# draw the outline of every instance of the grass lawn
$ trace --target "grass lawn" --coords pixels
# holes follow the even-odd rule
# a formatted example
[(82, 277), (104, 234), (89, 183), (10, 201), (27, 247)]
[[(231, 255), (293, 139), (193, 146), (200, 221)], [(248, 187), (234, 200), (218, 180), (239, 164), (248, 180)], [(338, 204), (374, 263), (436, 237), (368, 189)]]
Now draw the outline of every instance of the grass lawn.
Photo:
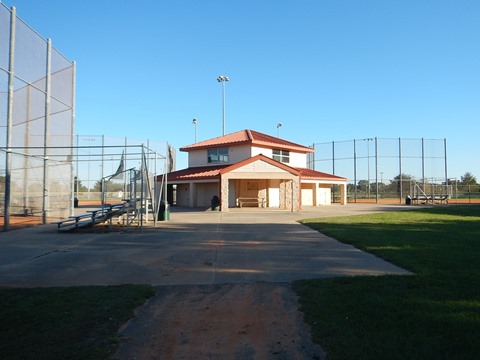
[(87, 287), (20, 289), (0, 288), (0, 356), (1, 360), (14, 359), (33, 359), (38, 360), (73, 359), (106, 359), (115, 349), (118, 341), (117, 332), (120, 326), (133, 316), (134, 309), (142, 304), (155, 293), (151, 286), (111, 286), (105, 287), (89, 286)]
[(330, 360), (344, 359), (386, 359), (431, 360), (452, 359), (459, 360), (480, 359), (480, 205), (457, 206), (451, 205), (405, 211), (356, 216), (304, 220), (303, 223), (327, 235), (376, 255), (415, 273), (413, 276), (386, 276), (370, 277), (366, 276), (300, 281), (293, 283), (294, 289), (300, 297), (300, 302), (307, 322), (311, 325), (314, 341), (323, 346)]

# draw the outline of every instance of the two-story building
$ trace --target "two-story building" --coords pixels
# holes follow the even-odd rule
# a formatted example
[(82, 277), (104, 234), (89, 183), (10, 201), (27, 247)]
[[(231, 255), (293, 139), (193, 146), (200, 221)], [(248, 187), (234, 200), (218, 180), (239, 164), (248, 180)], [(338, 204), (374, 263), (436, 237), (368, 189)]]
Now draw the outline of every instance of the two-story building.
[[(276, 208), (294, 211), (298, 211), (304, 206), (331, 205), (332, 185), (338, 185), (340, 203), (346, 205), (346, 189), (347, 179), (307, 168), (307, 154), (313, 152), (312, 148), (304, 146), (251, 130), (243, 130), (234, 133), (200, 142), (180, 148), (180, 151), (188, 152), (188, 168), (167, 174), (168, 194), (169, 203), (174, 202), (177, 206), (196, 207), (211, 207), (213, 197), (217, 196), (220, 202), (219, 210), (226, 211), (235, 207), (253, 207)], [(162, 180), (161, 175), (157, 181)]]

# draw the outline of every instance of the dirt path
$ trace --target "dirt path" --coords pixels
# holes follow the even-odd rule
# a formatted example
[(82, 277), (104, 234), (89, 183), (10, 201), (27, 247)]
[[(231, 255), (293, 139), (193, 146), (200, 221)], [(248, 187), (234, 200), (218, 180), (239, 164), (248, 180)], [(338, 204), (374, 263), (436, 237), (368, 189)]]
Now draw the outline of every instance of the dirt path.
[(233, 359), (237, 360), (256, 359), (324, 359), (325, 355), (320, 347), (311, 343), (309, 331), (303, 321), (302, 314), (298, 310), (297, 298), (288, 284), (254, 283), (248, 284), (207, 285), (189, 286), (162, 286), (157, 288), (156, 296), (138, 311), (137, 317), (125, 325), (121, 332), (123, 341), (118, 351), (113, 358), (118, 360), (133, 359)]

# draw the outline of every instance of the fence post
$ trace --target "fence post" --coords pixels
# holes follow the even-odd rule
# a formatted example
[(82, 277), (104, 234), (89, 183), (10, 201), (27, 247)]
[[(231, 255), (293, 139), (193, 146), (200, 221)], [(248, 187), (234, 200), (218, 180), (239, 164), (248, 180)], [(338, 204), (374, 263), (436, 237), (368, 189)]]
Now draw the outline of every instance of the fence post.
[(354, 138), (353, 142), (354, 158), (354, 201), (356, 204), (357, 196), (357, 170), (356, 166), (357, 162), (356, 153), (356, 141)]
[(375, 168), (376, 186), (376, 203), (378, 203), (378, 193), (379, 189), (378, 176), (378, 139), (379, 138), (375, 137)]
[(14, 66), (15, 44), (16, 18), (16, 11), (15, 7), (11, 8), (10, 28), (9, 55), (8, 89), (7, 118), (7, 129), (6, 160), (5, 183), (4, 216), (4, 231), (8, 231), (10, 223), (10, 211), (11, 189), (11, 167), (12, 161), (11, 156), (12, 131), (13, 117), (14, 78)]
[(44, 139), (43, 176), (43, 190), (42, 213), (42, 220), (43, 224), (47, 224), (48, 218), (47, 213), (49, 206), (48, 202), (49, 198), (48, 189), (49, 191), (48, 172), (48, 152), (50, 133), (50, 122), (51, 88), (51, 39), (47, 39), (47, 51), (46, 56), (47, 60), (46, 65), (46, 76), (45, 99), (45, 106)]

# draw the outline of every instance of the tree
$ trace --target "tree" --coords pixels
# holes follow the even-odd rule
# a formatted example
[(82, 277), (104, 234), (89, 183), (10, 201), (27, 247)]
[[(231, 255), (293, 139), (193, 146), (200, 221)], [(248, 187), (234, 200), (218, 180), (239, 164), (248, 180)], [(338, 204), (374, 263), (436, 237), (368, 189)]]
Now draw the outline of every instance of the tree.
[(80, 192), (86, 192), (88, 191), (87, 187), (82, 184), (81, 181), (81, 179), (80, 181), (76, 175), (74, 178), (74, 190)]
[(358, 183), (358, 188), (363, 190), (364, 189), (368, 189), (369, 184), (368, 180), (359, 180)]
[(92, 190), (96, 192), (101, 192), (102, 190), (102, 181), (100, 180), (98, 181), (94, 184), (94, 185)]
[(462, 177), (461, 175), (461, 184), (466, 185), (476, 185), (477, 183), (476, 177), (471, 173), (470, 172), (466, 172)]
[[(123, 191), (124, 187), (123, 183), (117, 183), (113, 181), (109, 180), (108, 179), (105, 183), (105, 185), (106, 191), (110, 192)], [(101, 192), (102, 190), (102, 181), (98, 180), (95, 184), (93, 188), (93, 191), (97, 192)]]
[(411, 181), (413, 178), (413, 176), (406, 174), (403, 174), (403, 173), (396, 176), (391, 180), (389, 185), (384, 186), (384, 192), (386, 192), (400, 196), (401, 194), (401, 190), (405, 193), (409, 193), (411, 189), (410, 188)]
[(394, 181), (395, 180), (399, 181), (398, 180), (402, 179), (402, 181), (405, 180), (409, 180), (413, 179), (413, 176), (406, 174), (402, 174), (404, 173), (400, 174), (394, 177)]

